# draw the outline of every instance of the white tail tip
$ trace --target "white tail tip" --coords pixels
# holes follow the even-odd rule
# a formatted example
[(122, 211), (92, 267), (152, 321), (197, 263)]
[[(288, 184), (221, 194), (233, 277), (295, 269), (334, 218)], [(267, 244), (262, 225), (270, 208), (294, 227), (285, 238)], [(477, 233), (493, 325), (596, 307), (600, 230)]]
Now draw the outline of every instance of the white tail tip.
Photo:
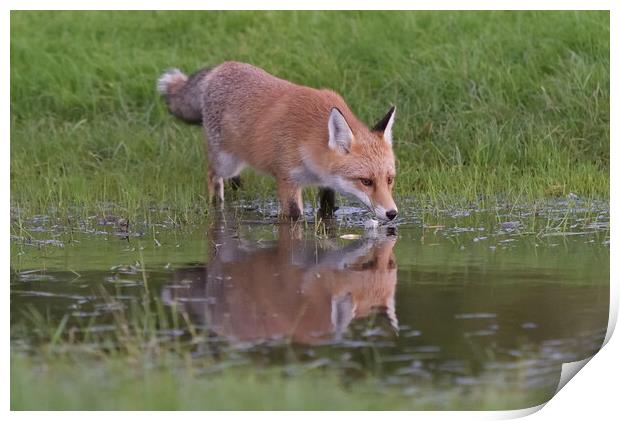
[(169, 93), (170, 87), (181, 82), (183, 85), (187, 80), (187, 76), (182, 72), (178, 69), (174, 68), (167, 71), (161, 75), (157, 82), (157, 90), (160, 94), (165, 95)]

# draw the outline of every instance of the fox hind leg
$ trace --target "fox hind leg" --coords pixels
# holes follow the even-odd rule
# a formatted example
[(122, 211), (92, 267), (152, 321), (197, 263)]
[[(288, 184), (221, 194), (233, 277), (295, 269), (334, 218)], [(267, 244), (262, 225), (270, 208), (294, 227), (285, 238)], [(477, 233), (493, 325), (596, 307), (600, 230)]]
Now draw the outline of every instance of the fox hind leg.
[(214, 171), (211, 167), (208, 172), (207, 180), (209, 193), (209, 199), (215, 202), (224, 202), (224, 185), (223, 178), (218, 176), (215, 170)]
[(221, 130), (218, 122), (217, 124), (209, 118), (203, 118), (204, 124), (203, 128), (205, 136), (205, 150), (208, 163), (207, 183), (209, 199), (221, 202), (224, 202), (224, 180), (231, 178), (236, 178), (232, 185), (240, 185), (240, 180), (238, 176), (245, 166), (245, 162), (234, 155), (223, 150), (221, 146), (222, 142)]
[(216, 150), (215, 148), (211, 148), (209, 152), (210, 170), (209, 168), (208, 178), (209, 196), (211, 197), (215, 196), (215, 200), (222, 202), (224, 201), (224, 180), (237, 177), (245, 166), (245, 163), (240, 159), (229, 153)]

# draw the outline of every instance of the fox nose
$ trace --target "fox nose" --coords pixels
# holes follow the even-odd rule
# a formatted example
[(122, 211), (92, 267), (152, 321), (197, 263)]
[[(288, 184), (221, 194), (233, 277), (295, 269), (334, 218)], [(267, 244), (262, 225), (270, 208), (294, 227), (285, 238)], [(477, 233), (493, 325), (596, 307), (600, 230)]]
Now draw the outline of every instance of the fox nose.
[(397, 210), (393, 209), (392, 210), (386, 211), (386, 216), (389, 220), (393, 220), (397, 215), (398, 214)]

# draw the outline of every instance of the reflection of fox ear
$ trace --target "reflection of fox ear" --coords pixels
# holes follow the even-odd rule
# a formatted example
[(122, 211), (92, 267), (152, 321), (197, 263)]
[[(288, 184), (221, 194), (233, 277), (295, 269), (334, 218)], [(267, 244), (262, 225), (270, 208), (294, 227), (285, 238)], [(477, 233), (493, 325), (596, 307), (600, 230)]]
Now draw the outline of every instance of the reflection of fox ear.
[(332, 297), (331, 306), (331, 320), (333, 329), (337, 338), (340, 338), (347, 328), (354, 316), (354, 306), (352, 294), (349, 291), (347, 294)]
[(398, 320), (396, 315), (395, 306), (395, 300), (393, 296), (388, 300), (387, 304), (386, 315), (388, 319), (390, 325), (394, 331), (394, 332), (397, 336), (399, 331)]
[(168, 287), (163, 288), (161, 295), (161, 301), (166, 305), (171, 307), (175, 307), (179, 311), (185, 311), (185, 306), (183, 302), (179, 302), (178, 298), (175, 293), (179, 289), (175, 288)]

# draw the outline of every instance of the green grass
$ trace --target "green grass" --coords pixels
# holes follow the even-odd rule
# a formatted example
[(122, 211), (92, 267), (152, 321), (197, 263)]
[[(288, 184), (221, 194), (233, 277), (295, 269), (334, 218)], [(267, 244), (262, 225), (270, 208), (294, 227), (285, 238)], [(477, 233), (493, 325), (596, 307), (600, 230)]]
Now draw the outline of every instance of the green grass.
[[(95, 208), (111, 203), (131, 213), (153, 206), (169, 206), (178, 210), (205, 207), (201, 131), (172, 119), (155, 91), (155, 81), (162, 70), (175, 65), (189, 72), (230, 59), (249, 62), (298, 83), (338, 90), (361, 119), (372, 124), (393, 103), (399, 106), (394, 141), (398, 160), (397, 197), (412, 195), (435, 204), (488, 200), (532, 201), (573, 192), (584, 198), (609, 198), (609, 12), (71, 12), (11, 12), (11, 206), (29, 214), (80, 207)], [(274, 197), (273, 182), (266, 177), (248, 177), (241, 198)]]
[(332, 374), (317, 369), (298, 375), (291, 376), (274, 369), (259, 371), (255, 369), (232, 369), (223, 374), (203, 374), (189, 366), (178, 368), (167, 366), (153, 368), (143, 361), (135, 361), (131, 365), (125, 360), (113, 358), (101, 360), (86, 359), (70, 362), (66, 360), (45, 363), (19, 354), (11, 358), (11, 410), (446, 410), (495, 410), (520, 409), (545, 402), (550, 396), (535, 390), (505, 390), (501, 387), (478, 387), (467, 396), (455, 391), (426, 390), (411, 397), (393, 388), (377, 388), (373, 379), (364, 379), (344, 384)]

